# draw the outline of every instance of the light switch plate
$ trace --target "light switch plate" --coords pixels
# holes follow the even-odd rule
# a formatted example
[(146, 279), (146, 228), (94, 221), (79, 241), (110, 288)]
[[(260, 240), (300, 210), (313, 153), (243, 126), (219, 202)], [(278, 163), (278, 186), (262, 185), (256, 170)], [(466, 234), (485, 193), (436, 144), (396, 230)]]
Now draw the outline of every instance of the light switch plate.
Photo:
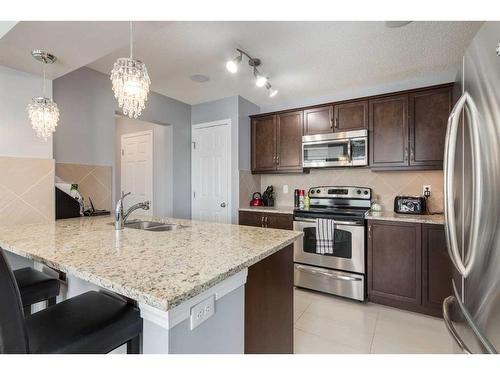
[(283, 194), (288, 194), (288, 185), (283, 185)]
[(190, 329), (192, 330), (201, 324), (215, 314), (215, 295), (213, 295), (200, 302), (191, 308), (190, 313)]

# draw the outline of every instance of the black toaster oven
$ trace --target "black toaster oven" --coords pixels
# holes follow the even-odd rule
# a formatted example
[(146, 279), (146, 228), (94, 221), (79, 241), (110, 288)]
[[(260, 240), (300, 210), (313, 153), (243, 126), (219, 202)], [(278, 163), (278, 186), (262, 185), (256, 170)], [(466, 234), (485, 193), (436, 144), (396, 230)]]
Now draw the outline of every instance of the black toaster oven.
[(426, 214), (426, 200), (424, 197), (414, 196), (396, 196), (394, 200), (394, 212), (402, 214)]

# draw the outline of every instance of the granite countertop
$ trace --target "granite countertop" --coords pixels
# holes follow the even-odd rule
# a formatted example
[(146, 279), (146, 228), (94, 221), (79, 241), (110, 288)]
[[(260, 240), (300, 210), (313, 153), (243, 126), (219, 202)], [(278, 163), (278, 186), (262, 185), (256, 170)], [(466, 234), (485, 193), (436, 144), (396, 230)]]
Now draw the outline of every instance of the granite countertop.
[(394, 212), (390, 211), (386, 211), (378, 212), (370, 211), (365, 215), (366, 219), (371, 220), (382, 220), (395, 221), (410, 222), (430, 224), (444, 224), (444, 214), (429, 214), (425, 215), (409, 214), (398, 214)]
[(0, 227), (0, 247), (6, 250), (39, 262), (135, 300), (166, 311), (204, 291), (295, 241), (302, 233), (292, 231), (164, 218), (146, 218), (152, 220), (180, 224), (187, 227), (169, 232), (156, 232), (127, 228), (115, 232), (112, 217), (86, 217), (82, 218), (60, 220), (50, 224), (33, 224)]
[(293, 214), (294, 208), (295, 207), (289, 206), (275, 206), (271, 207), (267, 206), (248, 206), (246, 207), (241, 207), (240, 206), (239, 211), (260, 212), (286, 214)]

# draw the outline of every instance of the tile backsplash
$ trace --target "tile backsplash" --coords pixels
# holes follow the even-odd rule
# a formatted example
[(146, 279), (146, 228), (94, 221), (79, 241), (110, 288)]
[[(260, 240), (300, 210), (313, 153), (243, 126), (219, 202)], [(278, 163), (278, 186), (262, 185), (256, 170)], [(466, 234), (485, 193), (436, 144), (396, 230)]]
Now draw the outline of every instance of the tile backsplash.
[(261, 175), (252, 175), (251, 171), (247, 170), (239, 170), (239, 198), (240, 196), (239, 203), (239, 207), (248, 207), (253, 194), (253, 193), (258, 191), (261, 192)]
[[(264, 174), (260, 176), (261, 183), (259, 191), (264, 191), (268, 185), (273, 185), (276, 193), (276, 205), (285, 206), (292, 206), (294, 189), (307, 189), (314, 186), (331, 185), (348, 185), (368, 187), (373, 188), (373, 195), (382, 206), (383, 210), (392, 211), (395, 195), (422, 195), (422, 185), (431, 185), (432, 193), (429, 203), (430, 212), (443, 212), (443, 171), (395, 171), (375, 172), (365, 168), (344, 168), (342, 169), (312, 169), (309, 174)], [(288, 194), (283, 193), (283, 185), (288, 185)]]
[(49, 223), (55, 221), (55, 207), (54, 203), (55, 199), (54, 188), (54, 159), (48, 159), (9, 157), (0, 156), (0, 225), (9, 225), (39, 223)]
[(61, 163), (56, 163), (55, 174), (63, 180), (69, 183), (74, 183), (78, 184), (78, 189), (80, 193), (84, 198), (85, 208), (90, 208), (89, 197), (90, 197), (96, 209), (106, 209), (111, 211), (112, 207), (112, 166), (103, 166), (79, 164)]

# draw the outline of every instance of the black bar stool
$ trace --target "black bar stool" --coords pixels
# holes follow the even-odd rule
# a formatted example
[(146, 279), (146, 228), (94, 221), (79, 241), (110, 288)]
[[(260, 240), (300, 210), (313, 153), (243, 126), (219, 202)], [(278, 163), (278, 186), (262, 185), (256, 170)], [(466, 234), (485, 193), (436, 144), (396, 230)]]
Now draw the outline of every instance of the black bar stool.
[(31, 305), (43, 301), (47, 301), (47, 306), (51, 306), (56, 304), (56, 298), (59, 294), (60, 290), (60, 283), (58, 279), (51, 277), (44, 273), (36, 270), (30, 267), (19, 269), (13, 271), (20, 293), (25, 316), (26, 317), (31, 315)]
[(124, 300), (116, 296), (100, 292), (88, 292), (64, 301), (25, 318), (23, 312), (20, 294), (12, 271), (6, 261), (3, 250), (0, 248), (0, 330), (0, 353), (55, 353), (59, 354), (68, 353), (107, 353), (126, 343), (127, 347), (127, 353), (136, 354), (141, 353), (142, 319), (137, 308), (130, 305)]

